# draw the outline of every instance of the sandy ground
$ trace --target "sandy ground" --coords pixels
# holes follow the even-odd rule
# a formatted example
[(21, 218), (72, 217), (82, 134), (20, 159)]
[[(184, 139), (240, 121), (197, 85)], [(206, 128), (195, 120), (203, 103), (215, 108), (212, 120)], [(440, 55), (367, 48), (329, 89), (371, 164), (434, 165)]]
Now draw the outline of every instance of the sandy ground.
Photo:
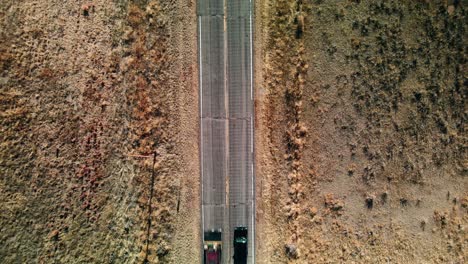
[[(467, 259), (468, 194), (466, 140), (466, 1), (384, 1), (258, 0), (256, 4), (255, 45), (257, 220), (257, 263), (464, 263)], [(106, 1), (36, 0), (18, 1), (4, 0), (0, 6), (0, 259), (6, 263), (198, 263), (200, 242), (198, 84), (195, 0)]]
[(468, 181), (466, 175), (466, 47), (466, 7), (462, 1), (264, 1), (257, 1), (256, 63), (257, 151), (257, 252), (258, 263), (464, 263), (467, 259), (467, 245), (466, 226), (468, 222)]
[(0, 105), (1, 109), (0, 130), (0, 258), (2, 263), (181, 263), (189, 263), (199, 257), (199, 207), (198, 160), (194, 159), (198, 153), (198, 131), (197, 72), (195, 3), (191, 1), (48, 1), (43, 0), (7, 1), (0, 3)]

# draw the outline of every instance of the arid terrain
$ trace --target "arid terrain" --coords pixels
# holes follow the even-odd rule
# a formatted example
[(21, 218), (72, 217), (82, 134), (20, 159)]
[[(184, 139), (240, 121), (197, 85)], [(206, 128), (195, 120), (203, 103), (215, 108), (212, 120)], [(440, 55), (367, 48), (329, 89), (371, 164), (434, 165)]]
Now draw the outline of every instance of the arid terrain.
[[(466, 65), (467, 43), (467, 1), (453, 0), (256, 0), (255, 5), (255, 89), (256, 205), (256, 263), (464, 263), (468, 261), (468, 222), (467, 135), (466, 131), (468, 80)], [(0, 4), (0, 263), (160, 263), (191, 264), (200, 262), (200, 197), (197, 23), (195, 0), (105, 0), (86, 1), (64, 0), (2, 0)]]
[(465, 263), (467, 259), (468, 187), (466, 153), (467, 139), (465, 129), (467, 116), (466, 101), (467, 90), (466, 59), (467, 35), (466, 1), (310, 1), (257, 1), (257, 54), (256, 58), (257, 124), (257, 235), (258, 263)]
[(193, 140), (198, 134), (198, 113), (197, 93), (196, 6), (193, 1), (104, 1), (36, 0), (20, 1), (2, 0), (0, 6), (0, 70), (0, 263), (190, 263), (199, 257), (199, 222), (198, 159), (198, 142)]

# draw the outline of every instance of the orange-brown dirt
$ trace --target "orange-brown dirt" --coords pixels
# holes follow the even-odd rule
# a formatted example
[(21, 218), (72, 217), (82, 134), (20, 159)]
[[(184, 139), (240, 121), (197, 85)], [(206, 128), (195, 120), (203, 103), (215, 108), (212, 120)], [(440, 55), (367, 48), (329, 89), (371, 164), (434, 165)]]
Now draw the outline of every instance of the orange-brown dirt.
[(467, 87), (466, 64), (466, 1), (342, 1), (265, 0), (256, 2), (256, 90), (257, 210), (257, 263), (463, 263), (467, 261), (468, 186), (467, 173), (466, 103)]
[(196, 12), (195, 1), (123, 1), (50, 1), (38, 0), (18, 1), (4, 0), (0, 5), (0, 245), (0, 263), (191, 263), (199, 258), (199, 173), (197, 156), (198, 151), (198, 117), (197, 87)]

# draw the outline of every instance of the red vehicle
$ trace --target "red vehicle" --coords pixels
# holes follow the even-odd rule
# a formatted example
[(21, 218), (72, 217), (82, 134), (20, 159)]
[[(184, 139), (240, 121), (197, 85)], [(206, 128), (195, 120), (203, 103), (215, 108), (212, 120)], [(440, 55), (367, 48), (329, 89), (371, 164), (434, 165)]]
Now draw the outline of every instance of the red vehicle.
[(213, 230), (208, 232), (204, 232), (204, 264), (221, 264), (222, 242), (221, 235), (221, 231), (215, 231)]
[(221, 250), (219, 249), (214, 248), (210, 248), (206, 250), (205, 249), (205, 254), (206, 264), (220, 264), (221, 262)]

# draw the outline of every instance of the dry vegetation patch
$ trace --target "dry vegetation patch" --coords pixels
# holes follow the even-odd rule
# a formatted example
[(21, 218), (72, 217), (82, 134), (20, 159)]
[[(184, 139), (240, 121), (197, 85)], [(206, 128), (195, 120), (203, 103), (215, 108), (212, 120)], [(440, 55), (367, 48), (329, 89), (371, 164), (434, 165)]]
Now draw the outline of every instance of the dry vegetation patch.
[[(186, 22), (194, 12), (186, 4), (178, 5), (161, 1), (4, 1), (0, 6), (0, 111), (0, 166), (1, 240), (0, 258), (6, 263), (101, 263), (105, 262), (132, 263), (138, 262), (167, 263), (192, 253), (174, 254), (175, 236), (193, 236), (196, 225), (176, 226), (175, 219), (180, 210), (186, 210), (188, 204), (180, 199), (187, 174), (184, 165), (192, 156), (175, 147), (176, 142), (190, 133), (180, 130), (181, 126), (195, 125), (180, 117), (198, 107), (195, 103), (178, 108), (178, 102), (195, 97), (194, 90), (186, 88), (197, 73), (191, 68), (185, 71), (185, 79), (179, 78), (180, 69), (173, 67), (178, 58), (181, 65), (192, 60), (181, 55), (179, 44), (174, 39), (182, 20), (170, 23), (174, 14), (186, 13)], [(198, 218), (197, 212), (183, 212), (188, 215), (184, 221)], [(196, 152), (196, 146), (189, 149)]]
[[(467, 212), (463, 207), (462, 197), (466, 196), (466, 114), (466, 77), (463, 71), (466, 67), (466, 8), (461, 1), (266, 1), (260, 7), (263, 13), (262, 22), (265, 26), (262, 45), (262, 84), (267, 88), (264, 100), (256, 107), (262, 109), (260, 118), (267, 138), (259, 149), (268, 150), (263, 153), (261, 190), (269, 195), (261, 195), (259, 204), (265, 208), (262, 216), (270, 223), (262, 235), (271, 240), (260, 252), (266, 263), (323, 263), (346, 262), (382, 263), (390, 261), (436, 263), (450, 262), (461, 263), (465, 260), (463, 234), (467, 221)], [(307, 128), (303, 138), (299, 136), (298, 127)]]

